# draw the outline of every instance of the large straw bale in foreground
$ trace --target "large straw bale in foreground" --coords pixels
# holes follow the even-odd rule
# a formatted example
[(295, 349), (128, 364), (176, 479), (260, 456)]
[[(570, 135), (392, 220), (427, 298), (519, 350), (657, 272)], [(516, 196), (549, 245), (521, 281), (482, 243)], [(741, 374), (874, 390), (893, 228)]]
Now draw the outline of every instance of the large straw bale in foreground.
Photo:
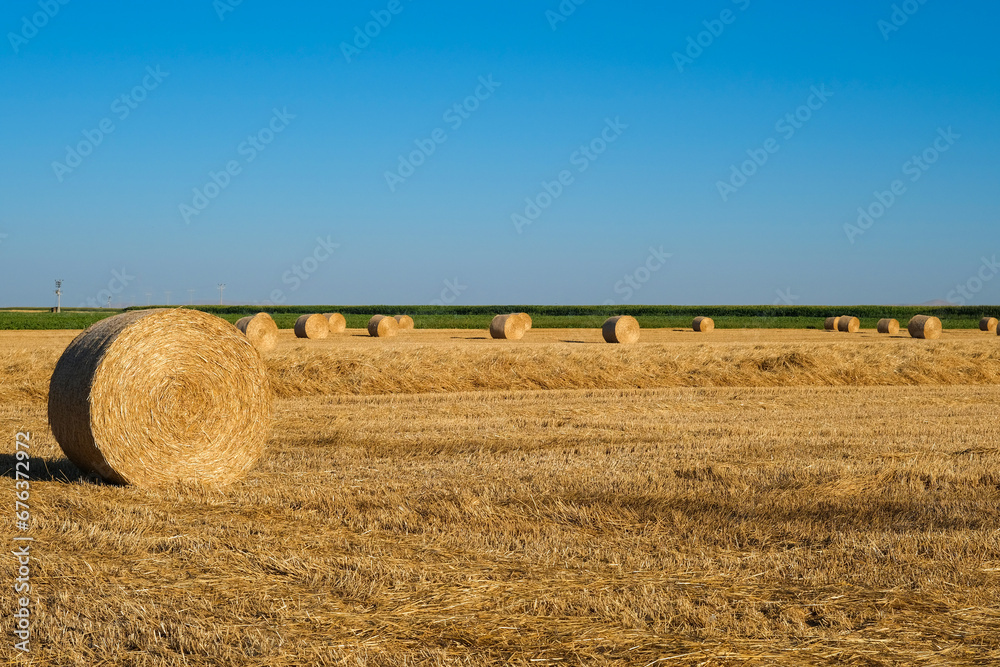
[(505, 314), (495, 316), (491, 322), (490, 327), (490, 334), (493, 339), (507, 339), (516, 340), (522, 338), (526, 330), (524, 318), (517, 313)]
[(979, 327), (981, 331), (997, 333), (998, 322), (997, 318), (989, 317), (982, 317), (979, 323)]
[(602, 334), (606, 342), (611, 343), (633, 343), (638, 341), (640, 333), (640, 328), (639, 324), (635, 318), (627, 315), (612, 317), (605, 321), (602, 327)]
[(388, 337), (396, 335), (399, 330), (399, 324), (394, 318), (381, 315), (375, 315), (369, 321), (367, 328), (369, 335), (373, 337)]
[(933, 316), (915, 315), (908, 323), (908, 331), (911, 337), (925, 339), (936, 339), (940, 337), (942, 332), (942, 324), (939, 318)]
[(837, 324), (839, 332), (857, 333), (860, 329), (860, 322), (857, 317), (849, 316), (840, 316)]
[(715, 327), (714, 322), (711, 318), (702, 316), (694, 318), (692, 326), (695, 332), (705, 332), (705, 333), (713, 331)]
[(324, 313), (323, 317), (327, 318), (329, 331), (332, 333), (341, 333), (345, 331), (346, 327), (346, 319), (341, 313)]
[(317, 314), (305, 314), (297, 318), (294, 327), (295, 336), (299, 338), (316, 339), (327, 338), (330, 332), (329, 326), (329, 322), (323, 315)]
[(277, 325), (268, 313), (261, 312), (253, 316), (244, 317), (237, 321), (236, 326), (258, 350), (262, 352), (271, 350), (276, 346), (279, 333)]
[(397, 323), (400, 330), (410, 330), (414, 329), (414, 322), (411, 316), (405, 315), (397, 315), (392, 319), (395, 319)]
[(149, 487), (180, 483), (199, 483), (210, 486), (224, 486), (243, 476), (263, 453), (270, 430), (272, 394), (266, 370), (257, 350), (225, 320), (200, 311), (177, 309), (130, 311), (95, 323), (72, 341), (59, 360), (50, 380), (48, 406), (50, 428), (63, 451), (81, 470), (96, 473), (109, 482)]
[(840, 317), (829, 317), (825, 319), (824, 326), (825, 330), (832, 331), (837, 331)]
[(877, 327), (878, 334), (889, 334), (894, 335), (898, 333), (900, 329), (900, 326), (898, 320), (891, 318), (884, 318), (879, 320)]

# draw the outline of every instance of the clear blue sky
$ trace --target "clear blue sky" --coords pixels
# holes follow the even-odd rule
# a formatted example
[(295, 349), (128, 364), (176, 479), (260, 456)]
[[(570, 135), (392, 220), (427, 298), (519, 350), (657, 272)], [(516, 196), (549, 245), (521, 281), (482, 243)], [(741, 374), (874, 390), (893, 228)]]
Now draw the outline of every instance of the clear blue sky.
[(1000, 303), (1000, 267), (982, 261), (1000, 253), (1000, 40), (1000, 6), (992, 2), (897, 1), (836, 3), (743, 0), (679, 3), (626, 2), (424, 2), (420, 0), (282, 3), (231, 0), (142, 3), (8, 0), (0, 12), (0, 305), (51, 305), (54, 278), (65, 279), (63, 305), (152, 302), (218, 302), (217, 283), (226, 283), (225, 302), (306, 304), (431, 303), (526, 303), (808, 304), (917, 303), (938, 299), (980, 304)]

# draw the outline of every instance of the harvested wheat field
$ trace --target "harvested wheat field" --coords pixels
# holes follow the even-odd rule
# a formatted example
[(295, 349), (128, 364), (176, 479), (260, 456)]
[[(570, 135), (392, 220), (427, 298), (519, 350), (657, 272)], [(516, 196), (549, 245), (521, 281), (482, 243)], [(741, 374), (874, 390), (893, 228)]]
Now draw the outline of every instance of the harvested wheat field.
[[(708, 338), (689, 329), (643, 329), (639, 343), (606, 345), (599, 330), (532, 329), (520, 340), (492, 340), (487, 330), (417, 330), (383, 341), (358, 328), (326, 340), (304, 340), (282, 330), (275, 350), (262, 354), (277, 397), (269, 449), (245, 478), (220, 491), (190, 485), (152, 489), (104, 485), (82, 474), (63, 457), (46, 424), (48, 381), (59, 355), (77, 332), (0, 332), (0, 421), (10, 441), (17, 431), (31, 430), (33, 665), (545, 665), (988, 665), (1000, 663), (1000, 345), (978, 331), (946, 331), (935, 341), (865, 331), (848, 337), (821, 330), (716, 330)], [(0, 558), (4, 608), (14, 608), (15, 560)], [(3, 454), (5, 492), (13, 508), (14, 456)], [(0, 654), (16, 663), (10, 634)], [(12, 545), (13, 525), (4, 520), (6, 543)]]

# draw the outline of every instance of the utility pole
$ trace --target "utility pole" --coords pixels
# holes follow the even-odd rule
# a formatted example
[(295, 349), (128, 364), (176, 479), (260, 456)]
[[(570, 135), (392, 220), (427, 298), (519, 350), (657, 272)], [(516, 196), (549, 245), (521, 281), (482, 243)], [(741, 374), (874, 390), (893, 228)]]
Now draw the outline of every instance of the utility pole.
[(169, 306), (170, 304), (170, 299), (172, 292), (170, 291), (165, 291), (166, 299), (166, 305)]
[(150, 292), (146, 292), (145, 294), (147, 298), (147, 308), (150, 304), (150, 298), (152, 293)]
[(193, 293), (196, 291), (193, 289), (188, 289), (187, 291), (189, 294), (189, 305), (193, 307)]
[(55, 312), (60, 314), (61, 310), (61, 291), (62, 279), (56, 279), (55, 282), (55, 293), (57, 297), (57, 304)]
[(220, 306), (223, 305), (223, 294), (225, 287), (226, 289), (226, 284), (221, 282), (218, 286), (218, 287), (220, 291)]

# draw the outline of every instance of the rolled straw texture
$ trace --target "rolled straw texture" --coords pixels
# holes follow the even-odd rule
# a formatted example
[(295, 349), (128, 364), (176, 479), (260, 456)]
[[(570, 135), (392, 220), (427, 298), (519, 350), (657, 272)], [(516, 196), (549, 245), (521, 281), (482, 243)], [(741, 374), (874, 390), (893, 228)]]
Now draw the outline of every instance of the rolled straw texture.
[(236, 326), (259, 351), (263, 352), (272, 350), (276, 346), (279, 333), (277, 325), (268, 313), (261, 312), (253, 316), (244, 317), (237, 321)]
[(331, 333), (341, 333), (345, 331), (346, 327), (346, 319), (341, 313), (324, 313), (323, 315), (328, 321), (328, 328)]
[(48, 417), (52, 432), (67, 457), (83, 470), (97, 474), (109, 482), (154, 487), (179, 483), (224, 486), (243, 476), (263, 453), (270, 430), (272, 393), (265, 367), (255, 347), (223, 319), (199, 311), (180, 309), (158, 309), (127, 312), (95, 323), (70, 343), (57, 363), (49, 386)]
[(525, 323), (523, 318), (518, 314), (512, 313), (510, 314), (504, 314), (495, 316), (491, 322), (490, 327), (490, 334), (493, 339), (505, 339), (516, 340), (522, 338), (525, 332)]
[(633, 343), (638, 341), (640, 333), (640, 326), (636, 319), (631, 316), (626, 315), (612, 317), (605, 321), (602, 327), (602, 334), (606, 342), (611, 343)]
[(942, 332), (942, 325), (940, 319), (934, 316), (916, 315), (909, 322), (907, 327), (910, 337), (924, 339), (936, 339), (940, 337)]
[(373, 337), (388, 337), (396, 335), (399, 330), (399, 324), (394, 318), (381, 315), (375, 315), (369, 321), (367, 328), (369, 335)]
[(297, 338), (317, 339), (322, 339), (328, 337), (330, 330), (327, 318), (319, 314), (306, 314), (298, 317), (293, 328)]
[(692, 325), (695, 332), (710, 332), (714, 330), (714, 322), (710, 317), (699, 316), (694, 319)]
[(894, 335), (898, 333), (900, 329), (900, 326), (898, 320), (890, 318), (884, 318), (879, 320), (877, 327), (878, 334), (889, 334)]

